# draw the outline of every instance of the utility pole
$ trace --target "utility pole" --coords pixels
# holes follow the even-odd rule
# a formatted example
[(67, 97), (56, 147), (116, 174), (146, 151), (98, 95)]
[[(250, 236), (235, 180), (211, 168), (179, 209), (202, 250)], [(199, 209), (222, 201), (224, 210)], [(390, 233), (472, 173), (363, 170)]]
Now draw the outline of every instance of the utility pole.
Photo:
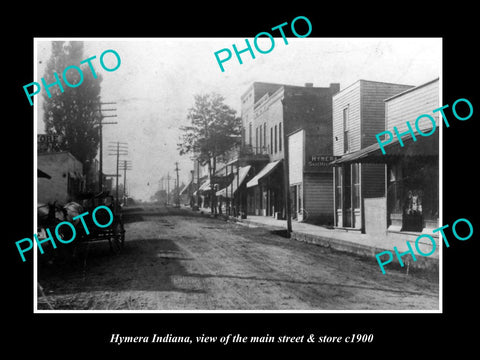
[(102, 129), (103, 125), (112, 124), (117, 124), (117, 122), (103, 122), (103, 119), (109, 117), (117, 117), (117, 115), (103, 115), (102, 111), (116, 111), (116, 109), (102, 109), (101, 106), (104, 105), (108, 105), (117, 104), (114, 102), (98, 102), (100, 118), (98, 122), (99, 134), (99, 146), (100, 150), (99, 155), (99, 192), (103, 191), (103, 131)]
[(117, 145), (116, 146), (112, 144), (109, 146), (110, 156), (116, 156), (116, 201), (118, 205), (119, 200), (118, 187), (119, 169), (119, 159), (121, 155), (128, 155), (128, 144), (124, 142), (120, 142), (118, 141), (113, 143)]
[(180, 197), (179, 180), (179, 173), (178, 162), (175, 162), (176, 180), (176, 200), (175, 202), (177, 207), (180, 207)]
[(120, 165), (120, 169), (118, 170), (123, 170), (124, 172), (124, 183), (123, 187), (124, 199), (124, 204), (126, 204), (126, 193), (127, 195), (126, 186), (126, 171), (128, 170), (132, 170), (132, 165), (130, 160), (123, 160), (122, 164), (121, 162)]
[[(288, 141), (287, 130), (284, 122), (283, 140), (284, 148), (284, 162), (283, 166), (284, 170), (284, 187), (285, 207), (285, 211), (287, 223), (287, 237), (290, 238), (292, 230), (291, 211), (291, 204), (289, 184), (289, 146)], [(283, 99), (282, 102), (283, 105)]]
[(189, 191), (189, 203), (191, 207), (192, 209), (194, 204), (193, 200), (194, 184), (195, 184), (194, 179), (194, 170), (190, 170), (191, 174), (191, 185)]
[(197, 193), (197, 205), (200, 209), (200, 195), (199, 191), (200, 187), (200, 164), (198, 159), (196, 160), (197, 174), (197, 187), (196, 185)]
[(167, 174), (167, 206), (169, 203), (169, 199), (170, 189), (169, 184), (170, 186), (170, 177), (168, 171)]

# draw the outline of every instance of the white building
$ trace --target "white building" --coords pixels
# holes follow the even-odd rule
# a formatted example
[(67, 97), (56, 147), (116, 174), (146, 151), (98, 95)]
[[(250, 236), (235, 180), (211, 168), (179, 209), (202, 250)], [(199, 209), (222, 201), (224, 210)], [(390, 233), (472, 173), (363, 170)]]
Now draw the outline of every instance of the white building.
[(37, 167), (52, 177), (51, 179), (41, 178), (37, 178), (37, 199), (38, 203), (47, 203), (55, 201), (59, 204), (64, 204), (75, 199), (79, 193), (85, 190), (85, 179), (83, 175), (83, 164), (70, 153), (66, 152), (44, 153), (38, 154)]

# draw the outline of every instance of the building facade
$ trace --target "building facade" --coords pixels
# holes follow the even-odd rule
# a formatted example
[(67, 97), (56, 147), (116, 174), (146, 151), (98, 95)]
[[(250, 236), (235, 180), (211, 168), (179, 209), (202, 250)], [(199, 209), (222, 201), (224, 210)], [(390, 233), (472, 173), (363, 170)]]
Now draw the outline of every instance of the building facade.
[(411, 88), (413, 86), (363, 80), (359, 80), (333, 96), (333, 155), (342, 159), (334, 163), (334, 225), (338, 228), (365, 231), (365, 198), (375, 198), (383, 196), (385, 191), (385, 163), (363, 163), (344, 161), (349, 155), (376, 143), (376, 134), (385, 130), (385, 99)]
[(85, 192), (85, 178), (83, 175), (83, 164), (78, 160), (69, 152), (53, 152), (51, 153), (39, 153), (37, 159), (37, 167), (48, 174), (52, 178), (38, 178), (37, 183), (37, 201), (44, 204), (56, 202), (60, 204), (65, 204), (70, 201), (75, 201), (80, 193)]
[(415, 130), (415, 120), (422, 114), (428, 114), (435, 120), (435, 130), (430, 119), (425, 118), (417, 122), (418, 129), (425, 133), (434, 132), (428, 137), (421, 136), (416, 130), (416, 141), (407, 136), (403, 139), (404, 147), (399, 147), (396, 140), (386, 151), (385, 160), (387, 168), (387, 225), (389, 231), (412, 232), (430, 232), (439, 226), (439, 117), (438, 112), (431, 112), (439, 107), (439, 79), (435, 79), (385, 100), (386, 112), (386, 129), (392, 132), (395, 126), (401, 134), (408, 131), (407, 120)]
[[(383, 152), (378, 142), (359, 150), (341, 157), (332, 163), (336, 166), (358, 166), (362, 168), (369, 166), (384, 166), (384, 190), (376, 196), (364, 198), (365, 232), (368, 236), (371, 245), (380, 247), (385, 240), (395, 243), (398, 242), (403, 244), (407, 241), (414, 244), (418, 239), (424, 252), (428, 253), (434, 247), (430, 240), (419, 238), (419, 234), (426, 233), (435, 238), (438, 246), (438, 234), (431, 231), (439, 227), (439, 125), (439, 115), (432, 110), (439, 108), (440, 90), (439, 78), (401, 92), (384, 100), (385, 112), (385, 129), (394, 135), (396, 126), (401, 140), (395, 135), (388, 144), (383, 145)], [(407, 120), (412, 130), (408, 129)], [(422, 136), (418, 131), (422, 133), (429, 136)]]
[[(302, 199), (308, 199), (313, 219), (328, 221), (328, 213), (321, 214), (321, 204), (326, 208), (331, 207), (331, 198), (323, 198), (318, 186), (331, 188), (331, 183), (322, 182), (322, 173), (314, 168), (309, 169), (306, 159), (319, 155), (332, 155), (331, 131), (332, 127), (332, 95), (339, 91), (339, 84), (332, 84), (328, 87), (314, 87), (309, 82), (305, 87), (263, 83), (254, 83), (242, 97), (242, 116), (244, 123), (244, 144), (250, 147), (255, 155), (264, 157), (264, 163), (258, 162), (252, 165), (254, 176), (246, 185), (248, 191), (247, 200), (247, 213), (253, 215), (273, 216), (284, 219), (286, 215), (286, 183), (293, 197), (292, 204), (296, 204), (296, 214), (308, 205)], [(299, 131), (303, 133), (301, 141), (294, 144), (302, 150), (301, 176), (296, 178), (294, 182), (288, 181), (289, 172), (285, 168), (285, 159), (286, 143), (291, 135), (296, 139), (294, 134)], [(311, 203), (316, 197), (316, 203)], [(317, 184), (316, 188), (310, 184)]]

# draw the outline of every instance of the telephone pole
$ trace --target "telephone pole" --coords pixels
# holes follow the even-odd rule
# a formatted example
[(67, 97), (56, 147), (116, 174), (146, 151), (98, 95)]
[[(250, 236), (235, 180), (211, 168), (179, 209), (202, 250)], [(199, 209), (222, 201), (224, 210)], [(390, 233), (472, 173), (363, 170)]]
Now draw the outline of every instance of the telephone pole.
[(120, 142), (119, 141), (115, 142), (110, 142), (114, 144), (109, 145), (110, 156), (116, 156), (116, 201), (118, 205), (119, 200), (118, 187), (118, 179), (120, 175), (119, 174), (119, 157), (122, 155), (128, 155), (128, 144), (124, 142)]
[(169, 203), (169, 199), (170, 189), (169, 184), (170, 186), (170, 177), (168, 172), (167, 174), (167, 179), (166, 177), (167, 181), (167, 206)]
[(116, 109), (102, 109), (102, 105), (108, 105), (117, 104), (114, 102), (98, 102), (100, 118), (98, 122), (99, 134), (99, 151), (100, 149), (99, 156), (99, 192), (103, 191), (103, 131), (102, 129), (103, 125), (112, 124), (117, 124), (117, 122), (103, 122), (103, 118), (113, 117), (117, 117), (117, 115), (103, 115), (103, 111), (116, 111)]
[(179, 173), (178, 162), (175, 162), (176, 180), (176, 200), (175, 198), (176, 207), (180, 207), (180, 197), (179, 180)]
[(127, 192), (126, 187), (126, 171), (128, 170), (132, 170), (132, 165), (130, 160), (124, 160), (120, 163), (119, 170), (124, 170), (124, 177), (123, 192), (124, 204), (126, 204), (126, 200), (127, 196), (126, 197)]

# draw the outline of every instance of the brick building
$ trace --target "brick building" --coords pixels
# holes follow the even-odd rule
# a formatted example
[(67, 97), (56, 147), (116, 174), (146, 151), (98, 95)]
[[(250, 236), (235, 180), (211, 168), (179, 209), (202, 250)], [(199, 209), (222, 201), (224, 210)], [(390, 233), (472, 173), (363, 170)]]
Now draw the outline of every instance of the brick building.
[[(332, 155), (332, 95), (339, 91), (339, 84), (332, 84), (328, 87), (314, 87), (309, 82), (304, 86), (297, 86), (254, 82), (242, 97), (242, 117), (244, 124), (243, 143), (245, 147), (250, 147), (253, 154), (260, 160), (252, 164), (253, 177), (247, 182), (247, 213), (256, 215), (285, 217), (285, 182), (289, 173), (285, 171), (285, 144), (291, 134), (302, 131), (302, 141), (294, 143), (302, 150), (301, 169), (296, 171), (303, 175), (296, 177), (297, 183), (288, 182), (293, 197), (292, 202), (298, 210), (307, 206), (307, 200), (316, 199), (313, 204), (309, 204), (311, 219), (321, 219), (328, 222), (333, 204), (332, 196), (322, 197), (322, 188), (332, 190), (331, 177), (327, 175), (330, 170), (321, 171), (310, 165), (312, 156), (325, 155)], [(322, 208), (331, 210), (322, 212)]]

